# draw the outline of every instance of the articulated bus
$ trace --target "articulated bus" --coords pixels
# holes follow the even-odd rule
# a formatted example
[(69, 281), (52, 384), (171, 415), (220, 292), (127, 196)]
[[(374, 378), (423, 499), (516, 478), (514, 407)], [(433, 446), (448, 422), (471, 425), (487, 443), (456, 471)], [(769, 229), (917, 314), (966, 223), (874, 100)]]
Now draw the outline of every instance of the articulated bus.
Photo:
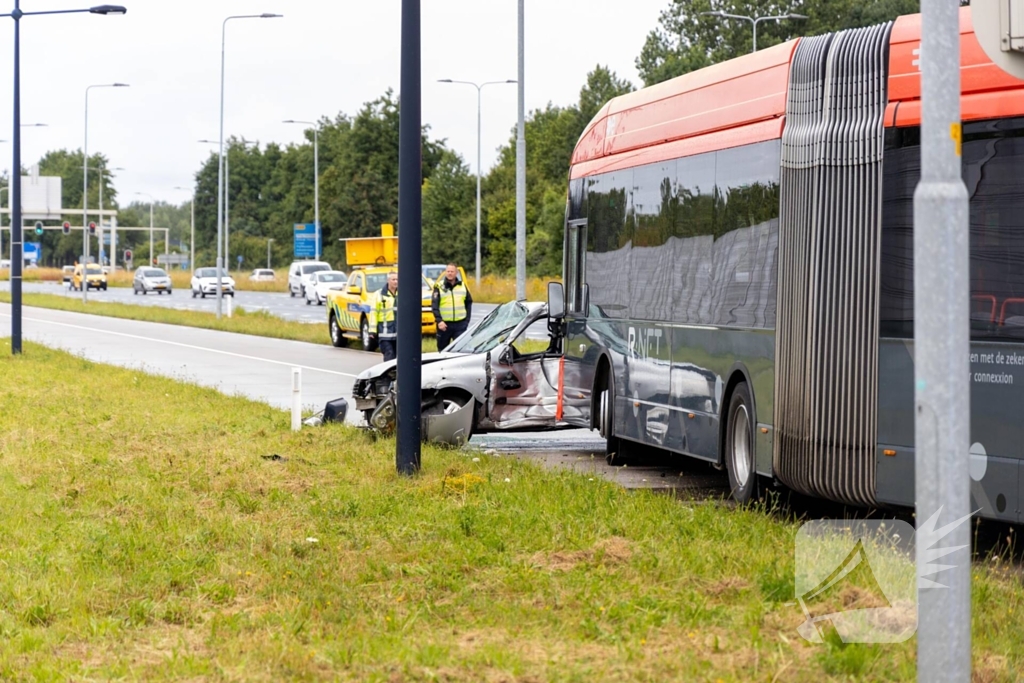
[[(565, 395), (590, 401), (589, 424), (608, 439), (610, 461), (640, 443), (725, 466), (735, 498), (746, 502), (769, 478), (799, 492), (860, 506), (914, 505), (913, 195), (920, 176), (920, 15), (883, 25), (791, 41), (616, 98), (602, 107), (574, 149), (568, 191), (563, 282), (565, 287)], [(970, 198), (971, 380), (971, 508), (990, 518), (1022, 523), (1024, 498), (1024, 84), (991, 64), (974, 36), (969, 8), (961, 13), (963, 174)]]

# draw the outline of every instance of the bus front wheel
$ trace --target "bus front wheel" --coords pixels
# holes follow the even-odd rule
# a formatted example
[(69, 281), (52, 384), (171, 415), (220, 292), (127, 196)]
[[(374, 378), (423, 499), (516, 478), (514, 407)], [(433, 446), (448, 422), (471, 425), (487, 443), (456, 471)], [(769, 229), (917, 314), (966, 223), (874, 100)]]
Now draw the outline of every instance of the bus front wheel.
[(609, 371), (609, 375), (598, 395), (598, 416), (597, 425), (600, 435), (606, 439), (606, 460), (609, 466), (620, 466), (626, 464), (627, 459), (626, 442), (614, 435), (614, 389)]
[(735, 501), (742, 505), (755, 499), (757, 491), (757, 476), (754, 466), (754, 419), (750, 394), (746, 382), (741, 382), (734, 388), (729, 405), (725, 444), (725, 459), (732, 495)]

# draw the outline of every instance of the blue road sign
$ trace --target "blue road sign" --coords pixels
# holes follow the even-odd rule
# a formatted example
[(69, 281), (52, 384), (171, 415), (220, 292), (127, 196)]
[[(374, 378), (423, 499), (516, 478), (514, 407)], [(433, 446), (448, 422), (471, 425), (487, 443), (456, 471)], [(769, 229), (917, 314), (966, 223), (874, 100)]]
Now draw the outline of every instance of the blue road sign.
[(23, 244), (23, 257), (26, 261), (35, 262), (39, 261), (41, 258), (41, 243), (29, 243), (27, 242)]
[(294, 224), (294, 258), (315, 258), (318, 251), (317, 246), (317, 239), (318, 237), (315, 223), (307, 224)]

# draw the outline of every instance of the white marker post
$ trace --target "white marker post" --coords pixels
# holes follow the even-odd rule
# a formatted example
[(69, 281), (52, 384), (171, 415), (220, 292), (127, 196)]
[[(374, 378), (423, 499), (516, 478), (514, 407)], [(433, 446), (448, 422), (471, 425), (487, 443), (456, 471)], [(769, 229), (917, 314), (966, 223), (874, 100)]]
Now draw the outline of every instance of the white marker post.
[(292, 431), (299, 431), (301, 428), (301, 368), (292, 368), (292, 398), (291, 427)]
[(918, 681), (969, 683), (971, 676), (970, 516), (969, 461), (970, 426), (969, 259), (968, 199), (961, 175), (960, 66), (959, 8), (953, 0), (922, 2), (921, 84), (922, 98), (921, 155), (922, 176), (914, 197), (915, 416), (916, 540), (918, 611), (917, 653)]

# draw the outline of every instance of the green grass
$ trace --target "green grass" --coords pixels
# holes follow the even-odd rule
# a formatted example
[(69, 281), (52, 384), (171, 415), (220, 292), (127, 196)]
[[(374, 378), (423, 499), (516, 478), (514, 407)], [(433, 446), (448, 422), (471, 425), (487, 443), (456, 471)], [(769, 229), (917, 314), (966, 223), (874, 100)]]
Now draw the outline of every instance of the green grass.
[[(794, 525), (760, 512), (684, 502), (648, 492), (632, 492), (567, 471), (548, 472), (525, 460), (424, 447), (422, 474), (407, 479), (394, 474), (394, 444), (341, 425), (290, 433), (285, 412), (195, 386), (93, 363), (29, 343), (17, 358), (2, 339), (0, 350), (0, 531), (0, 680), (684, 681), (871, 681), (914, 680), (914, 640), (898, 646), (807, 645), (794, 632), (803, 615), (791, 604)], [(975, 567), (973, 644), (980, 681), (1011, 681), (1024, 665), (1020, 580), (985, 562)]]

